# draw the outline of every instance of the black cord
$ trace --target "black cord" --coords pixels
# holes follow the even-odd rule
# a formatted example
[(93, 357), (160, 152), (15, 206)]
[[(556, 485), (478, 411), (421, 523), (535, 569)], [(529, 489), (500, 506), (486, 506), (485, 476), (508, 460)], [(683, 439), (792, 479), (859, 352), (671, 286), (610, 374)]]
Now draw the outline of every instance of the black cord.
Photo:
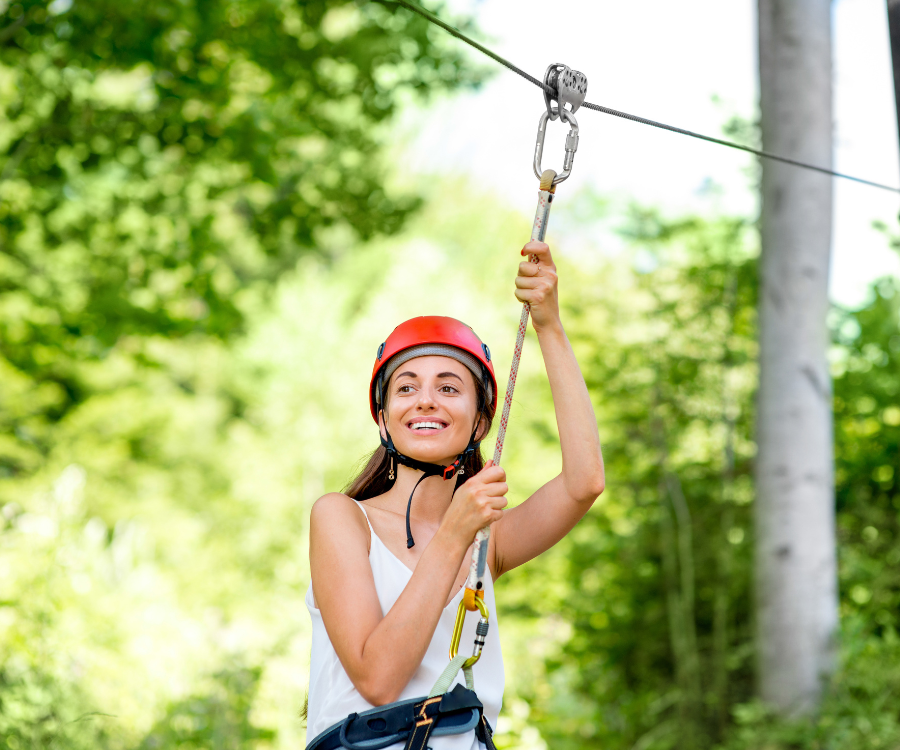
[[(900, 193), (899, 188), (838, 172), (827, 168), (803, 162), (722, 139), (705, 135), (592, 103), (584, 102), (582, 107), (635, 122), (750, 153), (760, 157), (776, 161), (864, 184), (889, 191)], [(408, 0), (391, 0), (419, 15), (511, 70), (548, 93), (556, 95), (553, 89), (443, 21), (431, 12)]]
[(412, 548), (415, 544), (412, 534), (410, 521), (411, 507), (413, 496), (420, 483), (430, 475), (428, 474), (423, 474), (416, 483), (410, 495), (406, 512), (407, 549)]

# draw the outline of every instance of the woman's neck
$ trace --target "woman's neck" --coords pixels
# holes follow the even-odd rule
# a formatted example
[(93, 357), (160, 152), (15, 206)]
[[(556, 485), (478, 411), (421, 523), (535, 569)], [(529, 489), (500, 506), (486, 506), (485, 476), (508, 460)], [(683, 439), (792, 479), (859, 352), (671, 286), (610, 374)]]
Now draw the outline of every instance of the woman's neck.
[(440, 475), (427, 477), (416, 487), (416, 483), (422, 478), (422, 472), (402, 465), (395, 465), (397, 472), (396, 483), (383, 497), (392, 510), (405, 515), (407, 503), (414, 488), (415, 492), (412, 503), (411, 516), (416, 519), (439, 525), (451, 502), (456, 484), (455, 478), (445, 481)]

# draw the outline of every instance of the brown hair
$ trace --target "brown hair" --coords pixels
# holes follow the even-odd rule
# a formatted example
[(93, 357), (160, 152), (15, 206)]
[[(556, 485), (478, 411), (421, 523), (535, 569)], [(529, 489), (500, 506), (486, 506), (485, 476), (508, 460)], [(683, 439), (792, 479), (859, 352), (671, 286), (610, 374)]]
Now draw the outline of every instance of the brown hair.
[[(379, 446), (368, 458), (364, 467), (355, 478), (350, 481), (344, 491), (346, 495), (358, 501), (365, 500), (383, 494), (391, 488), (396, 480), (389, 479), (390, 460), (385, 446)], [(484, 438), (490, 431), (495, 413), (495, 408), (488, 396), (483, 378), (472, 375), (476, 390), (476, 396), (478, 403), (482, 404), (479, 417), (484, 420), (486, 427), (483, 433)], [(484, 467), (484, 461), (480, 448), (476, 449), (463, 463), (464, 472), (457, 473), (456, 485), (457, 488)]]

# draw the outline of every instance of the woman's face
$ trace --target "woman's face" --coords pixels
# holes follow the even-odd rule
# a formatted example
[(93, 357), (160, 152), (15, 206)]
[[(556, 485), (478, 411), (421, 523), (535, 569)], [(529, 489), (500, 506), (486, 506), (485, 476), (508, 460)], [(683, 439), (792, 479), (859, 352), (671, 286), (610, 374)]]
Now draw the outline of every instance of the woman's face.
[(399, 452), (421, 461), (446, 465), (452, 462), (467, 446), (477, 420), (477, 392), (474, 376), (466, 366), (452, 358), (440, 356), (424, 356), (415, 358), (400, 366), (389, 382), (386, 398), (387, 409), (385, 415), (389, 432)]

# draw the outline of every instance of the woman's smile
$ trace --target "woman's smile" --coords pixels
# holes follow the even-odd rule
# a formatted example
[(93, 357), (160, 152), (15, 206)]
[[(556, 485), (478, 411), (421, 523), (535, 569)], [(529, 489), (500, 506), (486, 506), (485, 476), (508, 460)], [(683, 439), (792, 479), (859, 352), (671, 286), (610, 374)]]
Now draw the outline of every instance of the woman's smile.
[(448, 427), (448, 423), (442, 420), (436, 419), (432, 417), (420, 417), (410, 420), (407, 424), (407, 428), (418, 435), (435, 435), (441, 432)]

